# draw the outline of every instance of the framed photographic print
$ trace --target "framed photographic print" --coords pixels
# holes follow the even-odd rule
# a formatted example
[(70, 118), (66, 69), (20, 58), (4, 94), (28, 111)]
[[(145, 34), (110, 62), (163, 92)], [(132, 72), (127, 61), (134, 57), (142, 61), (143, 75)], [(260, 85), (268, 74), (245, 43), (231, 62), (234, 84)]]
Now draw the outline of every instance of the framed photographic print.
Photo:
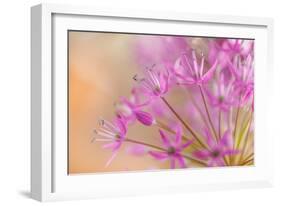
[(118, 11), (48, 4), (35, 6), (31, 9), (32, 67), (32, 110), (31, 193), (33, 198), (42, 201), (101, 197), (164, 192), (194, 191), (265, 186), (272, 186), (272, 142), (273, 138), (267, 118), (270, 114), (267, 110), (272, 102), (270, 93), (272, 69), (272, 20), (265, 18), (213, 16), (178, 13), (155, 13), (142, 11)]

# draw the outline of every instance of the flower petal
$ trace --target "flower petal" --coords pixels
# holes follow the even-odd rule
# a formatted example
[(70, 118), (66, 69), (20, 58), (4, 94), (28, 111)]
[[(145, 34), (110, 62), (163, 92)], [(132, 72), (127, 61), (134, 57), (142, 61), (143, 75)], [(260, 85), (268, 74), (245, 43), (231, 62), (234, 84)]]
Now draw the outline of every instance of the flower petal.
[(202, 80), (203, 83), (207, 83), (212, 77), (215, 70), (217, 66), (217, 62), (219, 61), (216, 60), (210, 69), (203, 75)]
[(224, 161), (220, 158), (213, 159), (213, 158), (209, 160), (207, 164), (209, 167), (224, 166), (225, 166), (225, 165)]
[(216, 144), (216, 143), (209, 130), (210, 129), (205, 128), (204, 130), (205, 134), (205, 138), (207, 143), (210, 147), (214, 147)]
[(129, 146), (126, 150), (129, 154), (139, 156), (143, 155), (147, 153), (147, 148), (145, 146), (141, 145), (132, 145), (134, 146)]
[(117, 156), (117, 152), (119, 151), (117, 151), (113, 152), (113, 153), (109, 159), (106, 163), (105, 167), (108, 167), (115, 158)]
[(177, 158), (178, 161), (181, 168), (186, 168), (186, 161), (180, 154)]
[(182, 85), (186, 84), (188, 85), (191, 84), (189, 85), (194, 84), (196, 83), (196, 80), (191, 76), (184, 75), (186, 76), (184, 76), (180, 74), (176, 73), (176, 76), (181, 80), (183, 80), (177, 83), (180, 84), (184, 84)]
[(147, 112), (142, 111), (138, 110), (140, 111), (135, 111), (135, 113), (137, 120), (141, 122), (143, 124), (147, 126), (149, 126), (153, 124), (154, 123), (154, 119), (152, 115)]
[(156, 159), (160, 160), (164, 160), (168, 158), (168, 154), (164, 152), (149, 151), (149, 154), (155, 158)]
[(171, 169), (175, 169), (175, 165), (176, 167), (175, 163), (175, 159), (176, 158), (172, 157), (170, 159), (170, 167)]
[(127, 132), (127, 129), (125, 121), (124, 123), (125, 120), (120, 118), (116, 118), (115, 123), (117, 127), (118, 127), (120, 131), (122, 136), (125, 136)]
[[(230, 60), (229, 58), (228, 61), (228, 68), (233, 76), (235, 77), (235, 79), (239, 80), (240, 78), (239, 73), (238, 75), (237, 69), (234, 65)], [(233, 61), (235, 61), (236, 64), (238, 60), (237, 58)]]
[(182, 138), (182, 129), (180, 125), (176, 125), (175, 130), (176, 130), (175, 139), (175, 143), (176, 145), (174, 146), (179, 146), (181, 144)]
[(198, 158), (201, 159), (206, 159), (210, 156), (210, 152), (207, 150), (198, 150), (194, 152), (193, 151), (193, 155)]
[(191, 144), (195, 141), (191, 140), (189, 141), (188, 141), (180, 147), (182, 148), (183, 149), (184, 149), (191, 145)]
[(169, 72), (167, 72), (167, 75), (163, 74), (164, 73), (160, 74), (159, 80), (161, 88), (161, 93), (164, 94), (168, 91), (169, 87)]
[(170, 141), (168, 139), (165, 134), (162, 130), (159, 130), (159, 132), (161, 136), (162, 141), (165, 147), (170, 147), (171, 145)]
[(200, 71), (199, 70), (199, 66), (197, 62), (196, 52), (193, 50), (191, 54), (192, 55), (193, 69), (195, 73), (197, 76), (198, 78)]
[(120, 145), (121, 147), (121, 142), (114, 141), (114, 142), (109, 143), (102, 146), (102, 148), (107, 149), (112, 149), (113, 151), (119, 149)]
[(233, 138), (232, 138), (230, 130), (226, 130), (221, 139), (219, 144), (222, 146), (229, 147), (227, 148), (232, 148), (233, 144)]

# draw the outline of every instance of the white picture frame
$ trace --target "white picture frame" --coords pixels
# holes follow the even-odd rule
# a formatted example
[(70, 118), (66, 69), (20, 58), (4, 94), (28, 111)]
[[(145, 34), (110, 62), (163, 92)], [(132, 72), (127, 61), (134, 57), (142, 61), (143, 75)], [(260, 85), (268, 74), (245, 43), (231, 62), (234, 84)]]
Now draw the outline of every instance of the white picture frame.
[[(273, 20), (268, 18), (225, 16), (182, 13), (167, 13), (105, 9), (77, 6), (49, 4), (41, 4), (31, 8), (31, 70), (32, 80), (31, 91), (32, 95), (31, 104), (32, 111), (31, 118), (32, 125), (31, 134), (31, 197), (40, 201), (46, 201), (118, 196), (124, 195), (196, 191), (201, 191), (217, 189), (234, 189), (249, 187), (267, 187), (273, 185), (273, 135), (270, 125), (267, 120), (271, 114), (267, 110), (271, 105), (271, 95), (268, 91), (271, 86), (271, 80), (273, 73)], [(250, 37), (255, 38), (257, 46), (257, 55), (260, 59), (256, 62), (255, 89), (255, 139), (255, 167), (242, 167), (194, 169), (169, 171), (116, 173), (108, 174), (95, 174), (71, 176), (67, 175), (67, 158), (66, 119), (66, 110), (60, 109), (64, 107), (67, 88), (67, 80), (64, 69), (67, 65), (66, 58), (66, 31), (73, 28), (81, 30), (110, 31), (121, 32), (183, 34), (202, 36)], [(193, 30), (186, 30), (185, 25), (192, 26)], [(159, 25), (156, 31), (155, 24)], [(263, 149), (261, 154), (261, 145)]]

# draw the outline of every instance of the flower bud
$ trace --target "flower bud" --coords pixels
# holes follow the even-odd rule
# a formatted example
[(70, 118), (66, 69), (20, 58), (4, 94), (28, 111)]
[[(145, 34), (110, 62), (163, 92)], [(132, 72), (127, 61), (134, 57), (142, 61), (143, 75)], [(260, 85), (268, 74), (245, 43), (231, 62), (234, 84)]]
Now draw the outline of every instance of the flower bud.
[(137, 120), (141, 122), (143, 124), (147, 126), (148, 126), (152, 125), (155, 121), (152, 115), (146, 112), (142, 111), (136, 111), (135, 113)]

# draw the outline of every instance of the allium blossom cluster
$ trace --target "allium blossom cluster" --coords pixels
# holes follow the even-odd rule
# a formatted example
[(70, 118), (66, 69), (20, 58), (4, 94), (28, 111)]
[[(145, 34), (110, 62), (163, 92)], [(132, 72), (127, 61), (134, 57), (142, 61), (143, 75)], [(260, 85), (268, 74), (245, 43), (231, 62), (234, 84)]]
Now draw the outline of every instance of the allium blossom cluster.
[[(116, 158), (121, 147), (130, 148), (136, 151), (128, 154), (140, 158), (147, 156), (152, 158), (156, 163), (150, 167), (174, 168), (249, 165), (254, 163), (253, 142), (254, 82), (254, 40), (213, 38), (197, 38), (204, 48), (204, 52), (192, 44), (193, 37), (159, 37), (141, 37), (137, 39), (134, 49), (135, 55), (140, 68), (137, 74), (132, 77), (131, 94), (127, 97), (121, 96), (115, 105), (116, 110), (112, 121), (100, 119), (100, 127), (95, 130), (95, 141), (105, 141), (103, 148), (109, 150), (112, 154), (106, 165), (108, 165)], [(145, 127), (153, 127), (157, 132), (155, 136), (148, 137), (146, 141), (127, 135), (131, 127), (139, 124)], [(154, 142), (148, 139), (153, 138)]]

